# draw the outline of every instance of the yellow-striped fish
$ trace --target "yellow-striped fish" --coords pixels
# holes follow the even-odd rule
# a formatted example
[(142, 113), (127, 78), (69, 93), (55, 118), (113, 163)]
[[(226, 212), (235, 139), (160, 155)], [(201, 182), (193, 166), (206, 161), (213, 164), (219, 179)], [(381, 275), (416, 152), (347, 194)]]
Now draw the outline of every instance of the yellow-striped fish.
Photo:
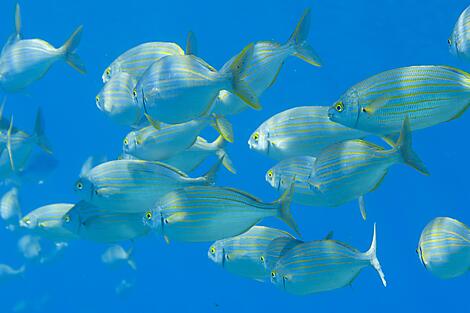
[(427, 224), (421, 234), (417, 251), (421, 261), (427, 270), (438, 277), (444, 279), (454, 278), (462, 275), (468, 272), (470, 268), (470, 228), (461, 222), (452, 218), (446, 217), (437, 217)]
[(344, 243), (334, 240), (329, 239), (302, 243), (295, 246), (282, 256), (274, 268), (271, 273), (271, 282), (280, 288), (289, 293), (297, 295), (304, 295), (332, 290), (350, 285), (365, 267), (372, 266), (378, 273), (384, 286), (386, 286), (386, 281), (379, 262), (376, 255), (376, 230), (374, 224), (374, 229), (372, 241), (370, 248), (367, 252), (362, 253), (356, 249)]
[(335, 143), (347, 140), (361, 138), (367, 135), (365, 132), (360, 131), (346, 127), (340, 124), (330, 121), (328, 117), (328, 107), (316, 106), (306, 106), (293, 108), (282, 112), (275, 115), (264, 122), (252, 133), (248, 142), (249, 148), (276, 160), (280, 160), (291, 157), (302, 156), (315, 156), (325, 148)]
[(455, 55), (466, 59), (470, 59), (470, 7), (467, 7), (461, 14), (458, 19), (455, 25), (452, 33), (448, 39), (448, 43), (451, 53)]
[(265, 218), (270, 217), (278, 217), (298, 233), (297, 226), (290, 212), (291, 189), (279, 199), (271, 203), (266, 203), (247, 193), (233, 188), (209, 186), (195, 186), (176, 190), (166, 195), (157, 202), (154, 209), (147, 211), (144, 217), (144, 222), (150, 225), (168, 241), (172, 240), (188, 242), (203, 242), (224, 239), (242, 234)]
[(4, 222), (8, 224), (6, 227), (7, 229), (12, 231), (15, 230), (18, 225), (20, 220), (22, 217), (22, 213), (19, 201), (18, 188), (13, 187), (1, 197), (0, 202), (0, 217)]
[(3, 91), (11, 93), (20, 91), (24, 89), (34, 82), (41, 79), (48, 71), (54, 63), (60, 60), (64, 60), (72, 67), (81, 73), (85, 73), (85, 68), (76, 51), (81, 38), (83, 27), (79, 26), (63, 46), (59, 48), (55, 48), (49, 43), (40, 39), (23, 39), (21, 33), (21, 27), (20, 8), (17, 4), (15, 17), (16, 33), (12, 35), (3, 48), (0, 58), (0, 86)]
[(405, 118), (409, 118), (412, 131), (425, 128), (458, 118), (465, 112), (470, 103), (470, 74), (458, 69), (447, 66), (412, 66), (387, 71), (374, 76), (361, 82), (347, 90), (329, 110), (329, 115), (331, 120), (349, 127), (380, 135), (395, 134), (399, 132)]

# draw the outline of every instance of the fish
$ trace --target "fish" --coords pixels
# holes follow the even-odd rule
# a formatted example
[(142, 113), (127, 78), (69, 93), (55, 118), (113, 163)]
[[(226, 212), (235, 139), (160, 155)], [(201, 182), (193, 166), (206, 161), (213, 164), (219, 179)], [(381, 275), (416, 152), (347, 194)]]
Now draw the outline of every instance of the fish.
[(274, 268), (271, 273), (271, 282), (277, 287), (291, 294), (298, 295), (304, 295), (328, 291), (351, 285), (355, 278), (359, 275), (363, 268), (371, 266), (377, 271), (385, 288), (387, 284), (379, 261), (376, 255), (376, 228), (374, 223), (374, 229), (372, 242), (368, 251), (363, 253), (352, 247), (342, 242), (330, 239), (307, 242), (296, 245), (281, 257)]
[(146, 235), (150, 232), (150, 228), (145, 225), (142, 221), (142, 213), (119, 213), (112, 209), (102, 209), (84, 201), (79, 201), (63, 218), (63, 223), (64, 227), (84, 240), (94, 241), (100, 243), (115, 243), (135, 239)]
[(363, 140), (352, 140), (332, 145), (317, 156), (314, 167), (315, 175), (309, 179), (309, 183), (312, 188), (320, 193), (328, 202), (330, 206), (337, 206), (355, 199), (359, 199), (359, 205), (362, 217), (366, 220), (366, 212), (364, 202), (364, 195), (371, 192), (379, 187), (390, 167), (396, 164), (403, 163), (408, 165), (425, 175), (429, 175), (427, 168), (412, 149), (411, 127), (408, 118), (405, 118), (400, 136), (391, 149), (387, 150), (380, 146)]
[(411, 66), (386, 71), (371, 77), (357, 84), (346, 91), (330, 108), (328, 113), (331, 120), (346, 126), (382, 136), (392, 136), (398, 133), (405, 118), (409, 118), (411, 129), (416, 130), (426, 128), (459, 118), (466, 110), (470, 104), (470, 74), (459, 69), (447, 66)]
[(173, 55), (184, 55), (185, 51), (180, 46), (175, 43), (167, 42), (147, 42), (134, 47), (122, 54), (117, 58), (107, 67), (103, 73), (102, 78), (103, 83), (107, 83), (120, 73), (128, 73), (134, 80), (139, 80), (144, 73), (153, 63), (166, 56)]
[(119, 296), (125, 296), (134, 286), (134, 282), (131, 282), (125, 279), (124, 279), (119, 282), (119, 283), (115, 288), (115, 293)]
[(421, 234), (417, 250), (420, 260), (427, 270), (437, 277), (444, 279), (451, 279), (462, 275), (468, 272), (470, 268), (470, 228), (463, 223), (455, 219), (448, 217), (438, 217), (430, 221), (423, 230)]
[[(308, 63), (314, 66), (320, 67), (322, 63), (321, 59), (307, 41), (310, 25), (310, 9), (306, 9), (303, 14), (294, 31), (291, 35), (288, 41), (284, 44), (272, 41), (260, 41), (253, 43), (253, 55), (248, 61), (241, 77), (251, 88), (255, 94), (259, 97), (270, 87), (274, 84), (286, 59), (290, 56), (295, 56)], [(232, 64), (234, 57), (223, 66), (222, 71)]]
[(204, 176), (195, 178), (190, 178), (187, 174), (164, 163), (138, 160), (116, 160), (103, 163), (93, 168), (85, 175), (81, 176), (75, 184), (75, 190), (81, 199), (90, 203), (100, 208), (107, 208), (111, 209), (116, 213), (141, 213), (145, 212), (152, 207), (158, 199), (170, 191), (187, 186), (198, 185), (210, 185), (214, 183), (215, 177), (221, 162), (216, 163)]
[[(138, 130), (132, 131), (127, 134), (123, 141), (123, 152), (142, 160), (153, 161), (161, 161), (176, 156), (192, 146), (196, 141), (200, 133), (210, 124), (213, 119), (208, 117), (207, 117), (179, 124), (169, 124), (164, 126), (157, 130), (151, 125)], [(233, 141), (233, 134), (232, 131), (229, 135), (225, 135), (224, 138), (229, 141)]]
[(152, 64), (145, 72), (134, 89), (134, 97), (136, 102), (144, 111), (146, 116), (150, 123), (157, 126), (159, 122), (170, 124), (179, 124), (210, 115), (216, 98), (222, 89), (236, 94), (253, 108), (260, 109), (257, 98), (251, 90), (250, 86), (240, 79), (245, 64), (252, 54), (253, 46), (249, 45), (238, 55), (232, 64), (223, 71), (219, 72), (203, 60), (193, 55), (174, 55), (164, 57)]
[(347, 140), (364, 138), (367, 134), (365, 132), (349, 128), (337, 123), (330, 121), (328, 114), (329, 107), (317, 106), (305, 106), (292, 108), (277, 114), (262, 123), (250, 136), (248, 142), (249, 148), (270, 158), (278, 161), (292, 157), (305, 156), (315, 156), (330, 145)]
[(0, 57), (0, 87), (4, 92), (11, 93), (20, 92), (32, 84), (45, 76), (54, 63), (60, 60), (64, 60), (73, 68), (82, 74), (86, 72), (85, 66), (76, 52), (76, 50), (80, 42), (83, 26), (79, 26), (62, 47), (56, 48), (49, 43), (41, 39), (23, 39), (21, 32), (21, 26), (20, 7), (17, 3), (15, 15), (15, 32), (9, 39), (3, 48)]
[(284, 255), (290, 250), (297, 245), (303, 243), (303, 241), (295, 238), (291, 236), (287, 236), (285, 237), (279, 237), (271, 241), (265, 249), (264, 260), (265, 275), (268, 276), (264, 278), (270, 279), (272, 270), (273, 270), (280, 258)]
[(117, 263), (121, 263), (123, 262), (127, 264), (131, 269), (136, 270), (137, 270), (137, 267), (135, 262), (132, 258), (133, 251), (133, 247), (126, 251), (122, 246), (118, 245), (113, 245), (107, 249), (106, 250), (101, 256), (101, 259), (103, 263), (110, 265)]
[(6, 264), (0, 264), (0, 282), (4, 282), (10, 279), (15, 277), (20, 276), (24, 273), (26, 269), (25, 265), (24, 265), (17, 269), (15, 269), (10, 266)]
[(133, 93), (134, 88), (137, 82), (131, 75), (125, 72), (118, 72), (105, 84), (95, 98), (96, 105), (100, 111), (104, 113), (108, 118), (119, 125), (128, 126), (133, 128), (137, 128), (141, 125), (144, 118), (143, 110), (135, 103)]
[(66, 241), (78, 239), (78, 236), (64, 227), (62, 220), (65, 215), (73, 208), (74, 204), (68, 203), (55, 203), (40, 207), (30, 212), (20, 220), (20, 226), (27, 229), (35, 234), (57, 242), (60, 241)]
[(266, 203), (246, 192), (228, 187), (204, 186), (193, 186), (172, 191), (156, 202), (154, 208), (143, 214), (143, 221), (158, 233), (162, 235), (167, 243), (171, 240), (186, 242), (203, 242), (219, 240), (239, 235), (247, 231), (266, 217), (277, 217), (299, 234), (299, 230), (290, 212), (291, 190), (282, 195), (277, 201)]
[(48, 264), (56, 260), (61, 256), (62, 256), (65, 250), (68, 246), (69, 244), (66, 242), (54, 242), (52, 249), (47, 253), (43, 253), (45, 254), (40, 257), (39, 262), (41, 264)]
[(254, 226), (243, 234), (214, 242), (210, 247), (208, 251), (208, 258), (215, 263), (222, 267), (226, 270), (236, 275), (252, 279), (263, 282), (269, 275), (270, 272), (266, 272), (265, 259), (266, 261), (266, 250), (272, 241), (278, 238), (285, 238), (296, 239), (287, 232), (277, 229), (263, 226)]
[(39, 184), (40, 185), (44, 183), (55, 170), (58, 166), (59, 162), (53, 155), (42, 150), (32, 152), (27, 162), (22, 169), (17, 170), (10, 175), (7, 180), (18, 186), (27, 183)]
[(19, 193), (18, 188), (14, 187), (4, 194), (0, 200), (0, 216), (8, 225), (5, 227), (10, 230), (15, 230), (18, 225), (21, 218), (22, 218), (22, 213), (18, 193)]
[(38, 258), (41, 254), (42, 250), (40, 242), (40, 237), (36, 236), (28, 235), (23, 235), (18, 241), (18, 248), (22, 255), (27, 259), (34, 259)]
[(312, 188), (311, 182), (315, 175), (315, 166), (316, 158), (309, 156), (300, 156), (286, 159), (278, 163), (267, 171), (265, 175), (265, 179), (271, 187), (282, 193), (286, 191), (293, 183), (294, 189), (292, 200), (295, 203), (309, 206), (320, 207), (328, 206), (329, 202), (325, 196), (320, 191), (315, 188)]
[(192, 146), (176, 155), (168, 159), (162, 160), (162, 162), (179, 169), (184, 172), (189, 173), (193, 171), (197, 168), (210, 156), (216, 156), (217, 158), (227, 170), (234, 174), (237, 172), (225, 148), (226, 140), (220, 135), (217, 139), (210, 143), (203, 138), (198, 136)]
[(470, 57), (470, 36), (469, 32), (470, 28), (470, 7), (467, 7), (461, 14), (458, 19), (450, 36), (449, 37), (447, 42), (451, 53), (456, 56), (468, 60)]
[(218, 95), (214, 101), (212, 113), (218, 116), (224, 116), (224, 117), (236, 115), (245, 111), (251, 107), (241, 98), (235, 94), (225, 90), (221, 90)]

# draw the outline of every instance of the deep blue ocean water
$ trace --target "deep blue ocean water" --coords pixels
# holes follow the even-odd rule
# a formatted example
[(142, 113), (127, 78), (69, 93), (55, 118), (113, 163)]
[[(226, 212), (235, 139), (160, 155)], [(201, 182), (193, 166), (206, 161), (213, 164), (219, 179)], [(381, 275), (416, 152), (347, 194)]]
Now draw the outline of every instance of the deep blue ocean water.
[[(36, 109), (39, 105), (45, 114), (46, 131), (60, 165), (44, 185), (24, 185), (19, 193), (24, 213), (47, 203), (77, 201), (73, 186), (84, 160), (91, 155), (112, 159), (119, 155), (126, 128), (115, 125), (96, 108), (94, 98), (102, 86), (101, 73), (112, 60), (127, 49), (146, 41), (173, 41), (184, 47), (187, 31), (194, 31), (198, 41), (198, 54), (217, 69), (249, 42), (260, 40), (286, 41), (306, 7), (313, 8), (310, 41), (324, 61), (323, 68), (315, 68), (295, 58), (287, 59), (275, 85), (262, 96), (263, 111), (248, 110), (232, 119), (236, 138), (228, 149), (239, 174), (233, 175), (221, 169), (217, 184), (246, 190), (268, 201), (279, 197), (264, 179), (265, 172), (276, 162), (249, 149), (246, 142), (253, 130), (267, 118), (290, 107), (306, 105), (331, 105), (349, 86), (384, 70), (411, 65), (446, 64), (470, 71), (470, 62), (460, 61), (448, 52), (447, 39), (459, 15), (470, 3), (466, 1), (427, 0), (283, 1), (148, 1), (74, 1), (44, 0), (22, 2), (23, 35), (27, 38), (42, 38), (57, 46), (61, 45), (79, 24), (86, 28), (78, 51), (89, 69), (87, 75), (80, 75), (64, 63), (57, 63), (46, 76), (23, 93), (9, 96), (6, 111), (15, 115), (15, 124), (26, 130), (32, 130)], [(0, 284), (0, 312), (9, 312), (20, 303), (26, 304), (23, 312), (90, 312), (356, 312), (409, 312), (470, 311), (468, 296), (469, 275), (446, 281), (438, 279), (425, 270), (415, 252), (421, 230), (435, 216), (450, 216), (470, 225), (470, 194), (468, 190), (469, 167), (466, 161), (470, 152), (467, 141), (470, 118), (468, 112), (460, 119), (413, 133), (414, 147), (432, 174), (426, 177), (403, 165), (394, 166), (378, 190), (366, 196), (367, 222), (362, 221), (356, 201), (337, 208), (315, 208), (293, 205), (294, 215), (306, 240), (320, 239), (333, 229), (335, 238), (365, 251), (371, 242), (373, 222), (378, 224), (378, 255), (389, 284), (385, 289), (374, 270), (367, 267), (350, 287), (304, 297), (290, 295), (269, 285), (231, 275), (207, 259), (209, 244), (166, 243), (154, 234), (136, 241), (135, 248), (136, 272), (123, 268), (111, 269), (100, 262), (100, 255), (108, 246), (84, 241), (72, 242), (61, 258), (47, 265), (30, 264), (23, 278)], [(0, 262), (18, 266), (25, 262), (17, 248), (18, 233), (8, 231), (0, 229)], [(0, 5), (0, 38), (5, 41), (14, 29), (13, 17), (15, 1), (3, 0)], [(134, 288), (123, 298), (115, 295), (115, 286), (123, 279), (135, 282)], [(286, 228), (276, 220), (269, 219), (263, 224)], [(207, 130), (207, 136), (213, 140), (217, 134)]]

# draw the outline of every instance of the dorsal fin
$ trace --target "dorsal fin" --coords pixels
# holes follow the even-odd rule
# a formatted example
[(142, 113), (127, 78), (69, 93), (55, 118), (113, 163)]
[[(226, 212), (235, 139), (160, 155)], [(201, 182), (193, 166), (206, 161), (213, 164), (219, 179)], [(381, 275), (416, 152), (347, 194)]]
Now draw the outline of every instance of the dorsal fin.
[(190, 55), (196, 55), (197, 53), (197, 41), (195, 36), (193, 32), (191, 31), (189, 31), (187, 35), (186, 44), (186, 49), (185, 54)]

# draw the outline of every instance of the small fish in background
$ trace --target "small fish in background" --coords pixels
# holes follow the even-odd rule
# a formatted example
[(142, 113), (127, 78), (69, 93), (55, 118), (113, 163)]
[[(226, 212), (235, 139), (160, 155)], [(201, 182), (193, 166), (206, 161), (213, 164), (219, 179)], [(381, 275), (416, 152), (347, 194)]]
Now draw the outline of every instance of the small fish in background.
[[(310, 27), (310, 9), (306, 9), (287, 43), (283, 44), (271, 41), (261, 41), (253, 43), (253, 52), (251, 57), (247, 60), (240, 78), (247, 83), (255, 94), (259, 97), (270, 87), (274, 84), (287, 57), (293, 55), (314, 66), (321, 66), (321, 61), (319, 57), (307, 41)], [(222, 73), (227, 67), (232, 65), (233, 58), (221, 69)]]
[(103, 83), (107, 83), (120, 73), (128, 73), (135, 81), (139, 80), (144, 73), (153, 63), (166, 56), (173, 55), (184, 55), (185, 53), (181, 47), (175, 43), (167, 42), (147, 42), (149, 43), (144, 43), (130, 49), (114, 60), (104, 71), (102, 77)]
[(69, 244), (66, 242), (54, 242), (52, 248), (48, 253), (42, 253), (44, 254), (40, 257), (39, 262), (41, 264), (48, 264), (52, 262), (57, 260), (59, 257), (63, 255), (64, 251), (68, 248)]
[(434, 275), (442, 279), (451, 279), (463, 275), (469, 271), (470, 267), (470, 228), (458, 220), (448, 217), (437, 217), (428, 223), (421, 234), (417, 250), (418, 255), (425, 268)]
[(95, 206), (84, 201), (80, 201), (63, 217), (63, 227), (76, 236), (83, 240), (88, 240), (100, 243), (115, 243), (132, 240), (147, 235), (151, 229), (142, 222), (142, 213), (121, 213), (117, 212), (111, 208), (103, 209)]
[(0, 217), (5, 221), (6, 225), (6, 229), (13, 231), (17, 229), (19, 222), (22, 217), (22, 213), (18, 193), (19, 193), (18, 188), (14, 187), (4, 194), (0, 200)]
[(103, 86), (101, 90), (95, 98), (96, 105), (100, 111), (101, 111), (114, 122), (120, 125), (127, 126), (134, 128), (138, 127), (144, 117), (142, 109), (134, 102), (133, 90), (137, 81), (129, 74), (124, 72), (120, 72), (113, 75), (113, 77)]
[(364, 196), (378, 188), (393, 165), (403, 163), (412, 167), (424, 175), (430, 175), (424, 164), (412, 149), (411, 127), (408, 118), (405, 118), (400, 136), (397, 142), (393, 144), (392, 149), (386, 150), (382, 147), (363, 140), (350, 140), (330, 146), (320, 153), (315, 162), (314, 168), (315, 174), (309, 179), (309, 183), (319, 196), (323, 197), (328, 206), (337, 206), (359, 198), (359, 205), (362, 217), (366, 220), (366, 213), (364, 201)]
[(113, 265), (121, 263), (126, 263), (132, 270), (138, 270), (135, 262), (132, 258), (134, 246), (133, 245), (130, 249), (126, 250), (120, 245), (113, 245), (106, 250), (101, 256), (102, 263), (109, 265)]
[(295, 240), (293, 236), (286, 232), (278, 229), (261, 226), (255, 226), (241, 235), (217, 241), (212, 244), (208, 251), (208, 258), (212, 261), (233, 274), (263, 282), (269, 277), (270, 272), (266, 272), (266, 265), (267, 249), (273, 240), (280, 238), (289, 238)]
[(63, 218), (74, 206), (74, 204), (66, 203), (56, 203), (42, 206), (30, 212), (20, 220), (20, 227), (28, 229), (31, 232), (42, 237), (47, 238), (53, 241), (58, 242), (73, 240), (78, 239), (78, 236), (64, 227), (63, 222)]
[(21, 169), (13, 173), (13, 175), (7, 180), (14, 184), (20, 186), (26, 183), (37, 184), (41, 185), (45, 183), (45, 182), (58, 166), (59, 162), (53, 155), (42, 150), (37, 151), (33, 152), (25, 166)]
[[(123, 141), (123, 153), (132, 155), (138, 159), (152, 161), (161, 161), (176, 156), (192, 146), (196, 141), (200, 133), (213, 121), (218, 130), (217, 123), (214, 117), (206, 117), (180, 124), (171, 124), (165, 125), (157, 130), (152, 126), (148, 126), (138, 130), (132, 131), (127, 135)], [(230, 142), (233, 141), (233, 134), (232, 129), (221, 128), (220, 132), (224, 139)]]
[(155, 121), (171, 124), (179, 124), (210, 115), (214, 106), (214, 101), (222, 89), (236, 94), (255, 109), (261, 108), (257, 102), (257, 97), (246, 82), (240, 78), (247, 60), (251, 57), (253, 50), (252, 44), (244, 49), (224, 71), (218, 72), (203, 60), (191, 54), (185, 55), (174, 55), (165, 57), (157, 61), (150, 66), (138, 82), (134, 91), (135, 100), (144, 111), (151, 124), (157, 126)]
[(15, 33), (11, 35), (4, 47), (0, 55), (0, 87), (4, 92), (11, 93), (18, 92), (23, 90), (36, 81), (40, 80), (49, 70), (53, 64), (60, 60), (64, 60), (72, 67), (81, 73), (86, 73), (85, 68), (76, 51), (81, 38), (83, 27), (78, 27), (63, 46), (59, 48), (54, 47), (46, 41), (39, 39), (23, 39), (21, 32), (21, 24), (20, 7), (17, 3), (15, 15), (15, 25), (16, 29)]
[(6, 264), (0, 264), (0, 282), (2, 283), (9, 280), (22, 275), (26, 270), (26, 266), (24, 265), (17, 269), (15, 269), (10, 266)]
[(164, 237), (166, 242), (173, 240), (185, 242), (205, 242), (219, 240), (239, 235), (245, 232), (265, 218), (270, 217), (275, 217), (281, 220), (299, 234), (298, 227), (290, 212), (291, 190), (286, 191), (277, 201), (269, 203), (264, 202), (248, 193), (234, 188), (210, 186), (196, 186), (178, 189), (167, 194), (156, 203), (153, 209), (146, 212), (143, 217), (144, 222)]
[(376, 255), (376, 229), (374, 223), (374, 230), (372, 242), (370, 248), (367, 252), (362, 253), (356, 249), (344, 243), (330, 239), (307, 242), (298, 244), (284, 254), (277, 263), (271, 273), (271, 282), (277, 287), (289, 293), (297, 295), (305, 295), (332, 290), (350, 285), (365, 267), (371, 266), (377, 271), (384, 286), (386, 286), (386, 281), (379, 262)]
[(470, 59), (470, 7), (467, 7), (461, 14), (458, 19), (451, 34), (448, 39), (448, 43), (449, 49), (452, 54), (456, 56), (467, 60)]
[(202, 137), (197, 137), (193, 145), (184, 151), (168, 159), (162, 160), (162, 162), (179, 169), (184, 172), (189, 173), (193, 171), (197, 168), (208, 158), (212, 156), (217, 156), (218, 160), (222, 160), (222, 165), (229, 171), (234, 174), (236, 173), (236, 169), (235, 169), (231, 159), (225, 149), (226, 142), (221, 135), (217, 139), (210, 143)]
[(438, 124), (456, 119), (464, 114), (470, 104), (470, 74), (459, 69), (447, 66), (411, 66), (407, 67), (394, 69), (380, 73), (365, 80), (348, 89), (329, 110), (329, 116), (331, 120), (349, 127), (382, 136), (393, 136), (399, 132), (404, 120), (408, 116), (412, 131), (434, 126)]
[(315, 106), (305, 106), (292, 108), (277, 114), (262, 123), (252, 134), (248, 142), (250, 149), (255, 151), (275, 160), (281, 160), (292, 157), (305, 156), (315, 156), (330, 145), (343, 141), (362, 138), (367, 135), (365, 132), (346, 127), (342, 125), (331, 121), (328, 116), (329, 107)]
[(141, 213), (145, 212), (154, 205), (156, 201), (170, 191), (188, 186), (199, 185), (209, 185), (213, 184), (215, 180), (215, 176), (219, 169), (221, 162), (216, 163), (203, 177), (191, 178), (185, 173), (181, 171), (163, 163), (138, 160), (116, 160), (103, 163), (89, 170), (86, 174), (81, 176), (75, 184), (75, 190), (81, 199), (103, 209), (109, 208), (115, 213)]
[(40, 242), (40, 237), (36, 236), (28, 235), (23, 235), (18, 241), (18, 249), (23, 256), (27, 259), (35, 259), (39, 257), (41, 255), (42, 249)]
[(115, 292), (119, 297), (123, 297), (129, 294), (132, 289), (134, 288), (135, 282), (131, 282), (125, 279), (122, 279), (115, 288)]

